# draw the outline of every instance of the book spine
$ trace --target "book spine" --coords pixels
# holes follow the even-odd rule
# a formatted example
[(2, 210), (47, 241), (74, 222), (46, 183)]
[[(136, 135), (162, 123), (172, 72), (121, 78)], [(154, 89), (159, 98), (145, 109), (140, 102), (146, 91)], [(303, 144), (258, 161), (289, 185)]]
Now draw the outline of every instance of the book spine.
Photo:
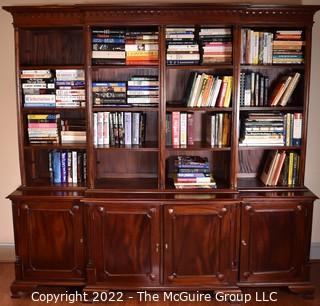
[(94, 133), (93, 133), (94, 135), (93, 140), (94, 146), (97, 146), (98, 142), (98, 115), (99, 114), (95, 113), (93, 115), (93, 127)]
[(299, 146), (301, 145), (302, 131), (302, 113), (294, 113), (293, 116), (293, 132), (292, 145), (295, 146)]
[(172, 115), (171, 113), (167, 113), (166, 116), (166, 146), (172, 146)]
[(110, 113), (108, 112), (104, 112), (103, 115), (103, 144), (108, 146), (109, 144), (110, 146), (110, 138), (109, 140), (110, 134), (109, 128), (110, 126), (109, 119)]
[(124, 115), (124, 127), (125, 141), (125, 145), (131, 145), (132, 143), (132, 138), (131, 140), (132, 132), (132, 117), (130, 112), (126, 112)]
[(139, 118), (139, 113), (132, 113), (132, 144), (135, 145), (139, 145), (139, 123), (140, 125)]
[(60, 156), (61, 158), (61, 183), (67, 183), (67, 169), (68, 171), (67, 166), (67, 152), (63, 151)]
[(180, 112), (172, 112), (172, 145), (175, 146), (179, 146), (180, 144)]
[(53, 177), (54, 183), (58, 184), (61, 183), (61, 163), (60, 152), (58, 151), (54, 151), (52, 152), (53, 166)]
[(180, 145), (183, 146), (187, 146), (187, 113), (181, 113), (180, 116)]
[(67, 182), (69, 183), (73, 183), (72, 172), (72, 152), (68, 151), (70, 152), (67, 152), (67, 161), (68, 177)]
[(187, 145), (190, 146), (194, 145), (194, 114), (192, 113), (188, 113), (187, 116)]
[(78, 172), (77, 167), (78, 163), (77, 158), (77, 153), (79, 152), (75, 151), (72, 151), (72, 179), (74, 184), (77, 184), (78, 182)]
[(99, 145), (103, 145), (104, 143), (104, 137), (103, 133), (104, 129), (103, 130), (104, 117), (102, 112), (98, 112), (97, 115), (97, 144)]

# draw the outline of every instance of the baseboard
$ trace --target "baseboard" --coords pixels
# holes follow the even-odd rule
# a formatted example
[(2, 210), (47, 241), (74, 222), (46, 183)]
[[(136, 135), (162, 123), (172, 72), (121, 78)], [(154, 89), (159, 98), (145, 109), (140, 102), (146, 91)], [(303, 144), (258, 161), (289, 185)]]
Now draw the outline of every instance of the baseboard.
[(0, 262), (14, 262), (15, 260), (15, 253), (14, 244), (0, 244)]
[[(14, 262), (15, 259), (15, 255), (14, 244), (0, 244), (0, 262)], [(320, 244), (318, 241), (317, 243), (313, 243), (311, 244), (310, 257), (311, 260), (320, 260)]]
[(311, 246), (310, 255), (310, 259), (315, 260), (319, 260), (320, 258), (320, 242), (314, 242), (316, 243), (312, 243)]

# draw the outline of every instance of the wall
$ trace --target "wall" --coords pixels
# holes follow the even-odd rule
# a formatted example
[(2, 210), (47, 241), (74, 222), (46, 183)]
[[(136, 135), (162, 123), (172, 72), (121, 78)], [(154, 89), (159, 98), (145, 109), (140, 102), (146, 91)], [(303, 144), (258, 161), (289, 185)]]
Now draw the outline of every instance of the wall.
[[(20, 182), (18, 159), (17, 130), (16, 125), (15, 83), (14, 68), (14, 47), (12, 22), (11, 15), (0, 9), (0, 65), (2, 72), (0, 75), (0, 93), (1, 109), (0, 132), (1, 153), (0, 164), (1, 173), (0, 180), (0, 244), (13, 244), (13, 236), (11, 210), (9, 201), (4, 198), (18, 186)], [(310, 113), (306, 173), (306, 184), (320, 197), (320, 168), (318, 162), (318, 158), (320, 155), (319, 137), (320, 133), (320, 126), (318, 116), (320, 113), (320, 103), (316, 103), (320, 93), (320, 88), (317, 83), (320, 78), (320, 72), (319, 68), (320, 60), (320, 40), (318, 39), (320, 34), (320, 13), (317, 13), (315, 20), (314, 35), (314, 41), (312, 53), (312, 72), (310, 98)], [(96, 0), (90, 1), (43, 1), (5, 0), (0, 3), (2, 5), (54, 4), (93, 3), (106, 3), (109, 1), (100, 1)], [(314, 217), (312, 241), (320, 244), (320, 206), (316, 205)], [(251, 1), (255, 3), (298, 4), (302, 1), (294, 0), (290, 1), (274, 0)], [(319, 1), (305, 0), (302, 4), (320, 4)], [(156, 2), (173, 2), (177, 3), (196, 2), (194, 1), (172, 1), (153, 1)], [(200, 2), (228, 2), (226, 1), (202, 1)], [(115, 3), (127, 2), (119, 0)], [(249, 2), (244, 0), (239, 2)]]

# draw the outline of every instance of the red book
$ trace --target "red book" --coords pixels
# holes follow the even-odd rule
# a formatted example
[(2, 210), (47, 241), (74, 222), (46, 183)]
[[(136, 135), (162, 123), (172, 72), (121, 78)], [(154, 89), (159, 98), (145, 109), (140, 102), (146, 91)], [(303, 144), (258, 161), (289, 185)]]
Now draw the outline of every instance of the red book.
[(281, 172), (285, 159), (286, 155), (286, 153), (284, 150), (281, 154), (280, 152), (280, 157), (276, 165), (275, 164), (275, 169), (274, 176), (272, 180), (272, 185), (275, 186), (277, 185)]
[(192, 113), (188, 113), (187, 118), (187, 145), (190, 146), (194, 145), (193, 132), (194, 134), (194, 114)]
[(220, 89), (219, 94), (216, 105), (216, 107), (223, 107), (224, 105), (224, 101), (226, 94), (228, 82), (228, 78), (227, 77), (223, 77), (222, 82)]
[(180, 112), (172, 112), (172, 145), (178, 147), (180, 146)]

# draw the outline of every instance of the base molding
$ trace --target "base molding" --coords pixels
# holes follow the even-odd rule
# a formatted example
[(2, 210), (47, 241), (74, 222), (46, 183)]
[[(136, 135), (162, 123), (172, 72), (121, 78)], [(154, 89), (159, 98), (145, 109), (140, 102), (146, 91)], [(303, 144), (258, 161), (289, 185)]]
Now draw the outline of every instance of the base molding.
[(11, 244), (1, 244), (0, 242), (0, 262), (14, 262), (15, 260), (15, 247), (13, 243)]

